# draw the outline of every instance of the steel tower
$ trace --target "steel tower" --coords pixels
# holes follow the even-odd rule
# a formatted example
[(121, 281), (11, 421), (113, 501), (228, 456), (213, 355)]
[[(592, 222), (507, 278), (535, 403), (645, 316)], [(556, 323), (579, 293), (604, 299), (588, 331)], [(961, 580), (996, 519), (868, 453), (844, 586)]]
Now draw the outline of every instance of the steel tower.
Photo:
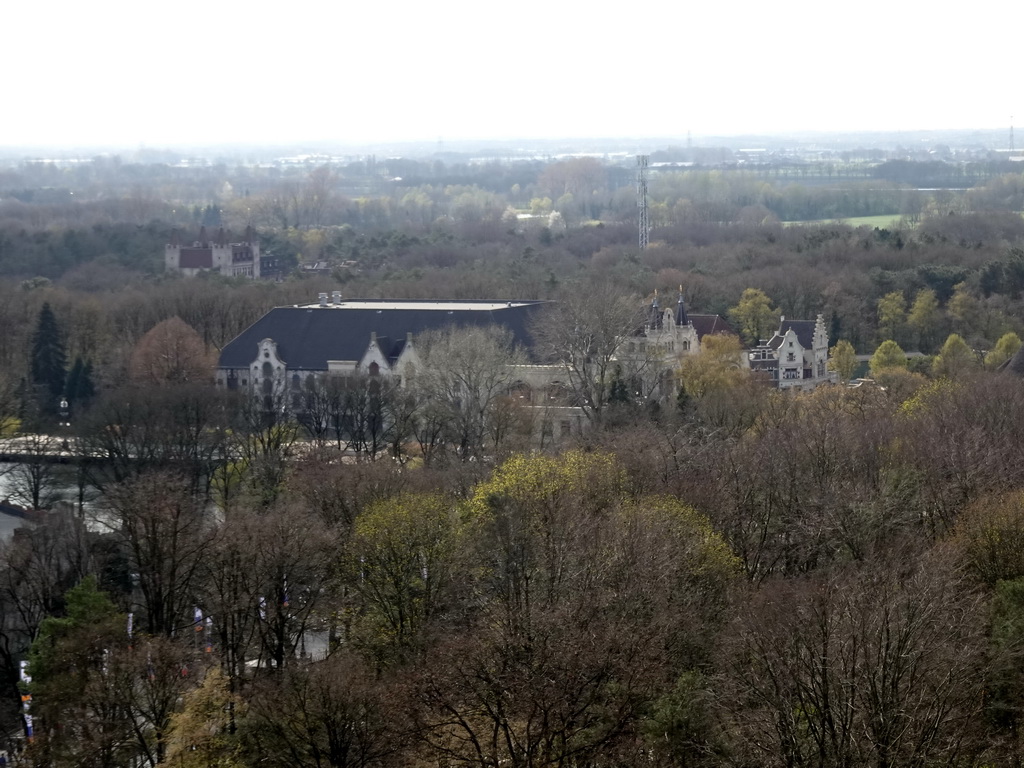
[(647, 198), (647, 184), (646, 171), (650, 157), (646, 155), (637, 155), (637, 191), (639, 219), (639, 249), (646, 250), (649, 240), (649, 224)]

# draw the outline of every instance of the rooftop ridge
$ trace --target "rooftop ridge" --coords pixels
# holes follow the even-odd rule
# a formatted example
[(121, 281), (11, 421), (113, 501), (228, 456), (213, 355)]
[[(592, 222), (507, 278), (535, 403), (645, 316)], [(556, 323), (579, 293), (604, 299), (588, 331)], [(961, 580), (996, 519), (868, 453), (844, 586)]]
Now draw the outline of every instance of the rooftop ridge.
[(346, 298), (338, 302), (331, 301), (325, 304), (318, 301), (300, 304), (286, 305), (278, 308), (287, 309), (330, 309), (403, 308), (424, 310), (439, 309), (480, 309), (495, 310), (551, 303), (546, 300), (497, 299), (491, 300), (467, 299), (358, 299)]

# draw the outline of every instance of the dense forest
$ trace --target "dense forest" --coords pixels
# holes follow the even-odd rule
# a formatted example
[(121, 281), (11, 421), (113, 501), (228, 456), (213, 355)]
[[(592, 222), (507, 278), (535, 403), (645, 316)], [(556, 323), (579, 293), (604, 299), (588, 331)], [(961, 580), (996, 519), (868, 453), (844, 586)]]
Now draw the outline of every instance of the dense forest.
[[(863, 165), (794, 172), (724, 166), (663, 170), (650, 178), (651, 246), (640, 251), (632, 170), (588, 158), (479, 166), (392, 159), (298, 168), (144, 165), (104, 158), (73, 167), (31, 162), (0, 171), (0, 428), (18, 458), (0, 479), (31, 522), (0, 546), (0, 748), (36, 766), (516, 766), (1015, 766), (1024, 758), (1024, 381), (996, 369), (1018, 348), (1024, 328), (1024, 177), (1000, 165)], [(560, 443), (536, 442), (535, 416), (495, 373), (522, 354), (495, 334), (432, 337), (418, 382), (394, 388), (364, 379), (310, 385), (303, 397), (323, 418), (290, 418), (211, 384), (216, 352), (272, 306), (310, 302), (323, 290), (353, 297), (555, 299), (576, 325), (621, 306), (626, 330), (657, 292), (674, 295), (681, 285), (689, 309), (741, 321), (826, 317), (836, 370), (849, 380), (859, 355), (869, 356), (872, 381), (783, 394), (735, 364), (741, 340), (722, 336), (677, 368), (671, 396), (637, 395), (612, 365), (585, 408), (591, 426)], [(272, 281), (163, 275), (163, 247), (174, 232), (253, 226), (277, 267)], [(487, 383), (470, 399), (444, 376), (476, 366)], [(884, 214), (886, 225), (841, 221)]]

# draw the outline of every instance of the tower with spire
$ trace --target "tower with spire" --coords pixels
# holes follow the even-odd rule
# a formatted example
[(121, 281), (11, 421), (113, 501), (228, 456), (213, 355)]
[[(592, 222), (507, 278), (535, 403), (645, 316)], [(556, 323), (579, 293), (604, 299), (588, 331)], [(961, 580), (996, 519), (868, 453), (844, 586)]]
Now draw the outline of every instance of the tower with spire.
[[(667, 364), (673, 360), (699, 352), (701, 334), (687, 313), (682, 286), (680, 286), (678, 296), (674, 307), (661, 308), (656, 291), (649, 309), (648, 317), (644, 330), (647, 352), (654, 351)], [(701, 316), (702, 318), (720, 320), (717, 316)]]

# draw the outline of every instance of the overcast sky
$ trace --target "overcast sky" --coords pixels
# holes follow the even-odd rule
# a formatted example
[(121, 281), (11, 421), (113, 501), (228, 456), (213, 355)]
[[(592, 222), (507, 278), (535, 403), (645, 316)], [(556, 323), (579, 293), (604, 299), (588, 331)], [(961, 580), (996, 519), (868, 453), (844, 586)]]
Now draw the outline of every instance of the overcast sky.
[(676, 137), (817, 130), (899, 130), (1009, 127), (1011, 118), (1024, 123), (1019, 37), (1024, 11), (1013, 3), (984, 0), (960, 4), (899, 0), (866, 0), (841, 6), (816, 0), (609, 3), (555, 0), (486, 3), (463, 0), (349, 0), (345, 2), (205, 0), (153, 3), (122, 0), (13, 0), (4, 7), (1, 59), (6, 107), (0, 125), (0, 145), (169, 145), (324, 140), (343, 142), (584, 137)]

